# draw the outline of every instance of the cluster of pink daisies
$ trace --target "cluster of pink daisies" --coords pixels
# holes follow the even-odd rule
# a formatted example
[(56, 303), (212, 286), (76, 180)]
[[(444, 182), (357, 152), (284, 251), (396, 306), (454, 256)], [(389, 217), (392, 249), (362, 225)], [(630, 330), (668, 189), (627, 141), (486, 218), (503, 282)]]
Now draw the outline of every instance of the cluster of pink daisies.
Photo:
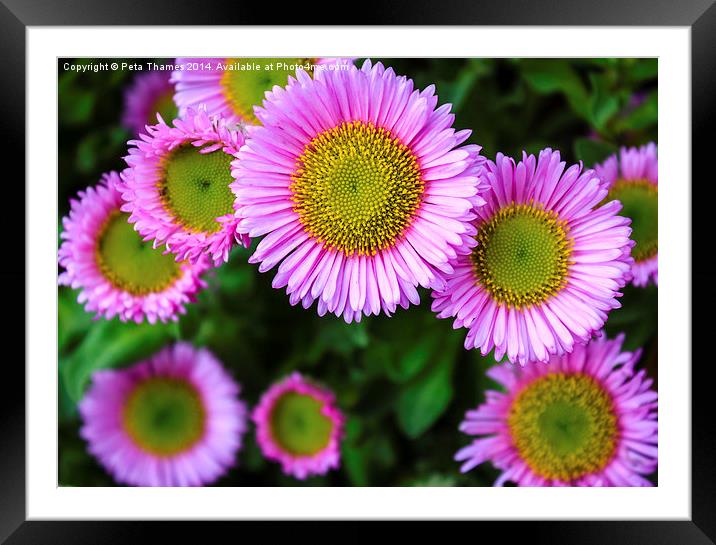
[[(641, 486), (657, 466), (657, 397), (643, 371), (634, 370), (640, 354), (621, 351), (623, 339), (608, 340), (601, 330), (627, 282), (641, 287), (658, 281), (656, 241), (634, 242), (630, 218), (620, 215), (623, 202), (657, 191), (657, 146), (626, 149), (591, 169), (562, 162), (559, 151), (544, 149), (536, 156), (484, 158), (479, 145), (465, 144), (472, 131), (455, 129), (450, 104), (439, 105), (435, 86), (415, 90), (413, 81), (376, 62), (355, 67), (351, 59), (300, 60), (301, 66), (267, 90), (227, 67), (232, 59), (191, 59), (192, 69), (140, 77), (128, 95), (125, 122), (138, 136), (129, 142), (125, 171), (107, 173), (96, 186), (79, 193), (63, 223), (59, 282), (79, 290), (79, 301), (100, 318), (150, 322), (175, 320), (205, 286), (204, 273), (228, 261), (233, 247), (260, 239), (249, 259), (263, 273), (275, 268), (272, 287), (285, 289), (291, 304), (356, 323), (366, 316), (392, 313), (420, 302), (419, 288), (430, 289), (437, 318), (453, 318), (453, 328), (467, 328), (465, 347), (509, 361), (488, 371), (505, 391), (488, 391), (486, 402), (467, 414), (460, 430), (478, 438), (455, 455), (466, 471), (488, 460), (502, 472), (497, 484), (508, 481), (527, 486)], [(150, 486), (200, 485), (212, 482), (235, 463), (246, 427), (246, 405), (238, 399), (239, 387), (209, 351), (181, 342), (126, 370), (97, 371), (80, 408), (89, 449), (120, 483)], [(343, 417), (331, 392), (295, 373), (269, 389), (251, 414), (262, 453), (298, 479), (339, 467)], [(179, 114), (168, 125), (157, 111), (167, 111), (167, 95)]]
[[(78, 407), (84, 423), (80, 433), (89, 444), (89, 450), (118, 482), (137, 486), (199, 486), (212, 483), (235, 465), (244, 433), (248, 430), (246, 404), (238, 398), (240, 387), (223, 367), (220, 361), (206, 348), (197, 349), (184, 341), (162, 349), (153, 356), (126, 369), (96, 371), (93, 376), (93, 383)], [(343, 433), (344, 418), (329, 390), (294, 372), (265, 392), (251, 414), (260, 448), (266, 458), (280, 463), (284, 472), (299, 479), (324, 473), (339, 466), (339, 443)], [(305, 431), (308, 426), (321, 427), (320, 433)]]

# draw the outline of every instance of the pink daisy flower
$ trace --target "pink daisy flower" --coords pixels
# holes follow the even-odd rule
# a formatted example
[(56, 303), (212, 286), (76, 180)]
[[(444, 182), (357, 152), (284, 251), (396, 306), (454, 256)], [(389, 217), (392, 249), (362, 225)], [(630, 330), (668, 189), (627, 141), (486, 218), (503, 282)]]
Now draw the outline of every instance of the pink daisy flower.
[(317, 301), (318, 314), (333, 313), (349, 323), (365, 315), (394, 312), (397, 307), (420, 303), (416, 286), (444, 289), (444, 275), (454, 272), (450, 262), (474, 242), (473, 207), (485, 203), (477, 194), (482, 188), (479, 176), (484, 160), (477, 145), (459, 146), (471, 135), (469, 130), (455, 132), (449, 103), (436, 109), (438, 98), (432, 85), (422, 91), (413, 89), (413, 80), (396, 76), (392, 69), (366, 61), (361, 69), (316, 72), (313, 78), (300, 69), (285, 88), (275, 87), (255, 113), (264, 126), (250, 127), (250, 137), (232, 166), (240, 232), (256, 237), (266, 235), (250, 259), (264, 273), (280, 263), (272, 285), (276, 288), (286, 287), (292, 304), (301, 303), (305, 309)]
[(228, 184), (232, 181), (230, 165), (244, 141), (243, 133), (228, 128), (224, 119), (208, 115), (204, 108), (197, 111), (188, 110), (184, 118), (174, 120), (172, 128), (159, 117), (159, 124), (147, 127), (147, 134), (141, 134), (138, 140), (130, 141), (129, 155), (124, 158), (129, 167), (122, 172), (124, 183), (122, 194), (125, 203), (121, 210), (130, 213), (130, 221), (145, 240), (153, 240), (155, 248), (162, 244), (180, 261), (187, 260), (195, 262), (207, 253), (213, 259), (215, 266), (227, 261), (231, 248), (238, 242), (248, 247), (250, 240), (236, 231), (238, 221), (234, 215), (234, 199)]
[(657, 393), (651, 389), (652, 380), (645, 377), (645, 370), (635, 372), (634, 366), (642, 351), (631, 353), (621, 351), (624, 335), (619, 335), (614, 341), (601, 337), (586, 345), (577, 346), (572, 354), (552, 357), (547, 365), (497, 365), (486, 373), (505, 388), (506, 392), (486, 391), (486, 403), (468, 412), (460, 428), (463, 433), (480, 437), (456, 453), (456, 460), (464, 462), (461, 469), (465, 472), (489, 460), (502, 472), (494, 486), (500, 486), (509, 481), (522, 486), (652, 486), (645, 477), (657, 469)]
[(63, 218), (62, 242), (58, 254), (59, 265), (65, 269), (59, 276), (57, 283), (81, 290), (77, 299), (87, 311), (109, 319), (116, 316), (123, 321), (141, 322), (146, 318), (149, 322), (177, 320), (177, 315), (185, 312), (184, 304), (195, 301), (195, 294), (206, 285), (201, 276), (209, 266), (204, 259), (194, 264), (186, 262), (179, 263), (144, 243), (128, 222), (128, 215), (121, 212), (121, 180), (115, 171), (103, 176), (98, 186), (78, 193), (79, 200), (72, 199), (70, 214)]
[(340, 466), (340, 442), (343, 435), (344, 417), (336, 405), (333, 393), (306, 380), (296, 371), (286, 378), (270, 387), (263, 395), (253, 411), (252, 418), (256, 425), (257, 440), (264, 456), (281, 464), (284, 473), (300, 480), (312, 475), (321, 475)]
[(135, 486), (199, 486), (212, 483), (234, 465), (246, 427), (246, 406), (238, 399), (239, 387), (212, 353), (206, 349), (196, 349), (188, 343), (181, 342), (165, 348), (154, 356), (127, 369), (96, 371), (92, 377), (92, 384), (79, 405), (82, 421), (81, 435), (88, 443), (88, 449), (117, 482)]
[(623, 206), (621, 213), (632, 220), (632, 237), (636, 244), (631, 252), (634, 262), (631, 270), (632, 282), (635, 286), (642, 287), (648, 285), (652, 281), (658, 285), (658, 169), (657, 146), (653, 142), (639, 148), (621, 148), (618, 160), (616, 154), (610, 157), (603, 163), (594, 168), (606, 183), (609, 190), (607, 200), (619, 200)]
[(454, 328), (465, 327), (469, 329), (465, 342), (465, 349), (479, 348), (484, 356), (495, 348), (494, 355), (499, 362), (506, 353), (510, 362), (548, 361), (550, 355), (571, 352), (575, 342), (587, 342), (604, 324), (609, 311), (620, 306), (617, 300), (631, 264), (629, 219), (617, 215), (621, 205), (616, 201), (597, 207), (607, 194), (607, 187), (592, 170), (582, 171), (581, 163), (566, 170), (559, 153), (546, 148), (539, 155), (539, 160), (525, 154), (519, 163), (498, 153), (495, 163), (489, 161), (485, 173), (492, 190), (486, 194), (487, 204), (476, 209), (477, 246), (470, 252), (460, 255), (444, 289), (435, 290), (432, 308), (440, 318), (455, 317)]
[(146, 125), (155, 125), (157, 112), (163, 119), (174, 119), (177, 115), (177, 108), (173, 101), (174, 89), (169, 80), (171, 72), (152, 71), (138, 74), (125, 92), (124, 99), (124, 109), (122, 117), (122, 124), (134, 134), (138, 135), (145, 130)]
[(270, 91), (275, 85), (284, 86), (299, 66), (310, 73), (322, 70), (333, 70), (352, 63), (353, 58), (178, 58), (175, 63), (183, 68), (173, 72), (171, 82), (175, 84), (176, 92), (174, 99), (182, 115), (189, 108), (197, 109), (201, 104), (205, 105), (210, 114), (220, 114), (232, 123), (256, 124), (257, 120), (254, 114), (254, 107), (263, 101), (265, 92)]

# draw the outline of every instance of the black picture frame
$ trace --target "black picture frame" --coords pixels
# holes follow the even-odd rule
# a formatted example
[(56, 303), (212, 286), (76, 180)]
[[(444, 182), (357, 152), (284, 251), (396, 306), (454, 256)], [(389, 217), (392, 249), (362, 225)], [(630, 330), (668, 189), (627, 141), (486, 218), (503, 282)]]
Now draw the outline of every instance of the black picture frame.
[[(151, 3), (128, 0), (3, 0), (0, 4), (0, 50), (3, 56), (2, 117), (5, 137), (2, 145), (3, 165), (17, 165), (16, 174), (4, 184), (5, 207), (1, 219), (6, 245), (0, 272), (7, 311), (5, 321), (6, 347), (17, 346), (25, 327), (32, 326), (19, 318), (26, 291), (33, 288), (25, 282), (25, 254), (33, 249), (25, 247), (25, 237), (13, 235), (24, 222), (25, 201), (24, 188), (17, 180), (24, 178), (25, 136), (25, 33), (27, 26), (100, 25), (160, 25), (333, 24), (321, 19), (334, 13), (332, 9), (309, 9), (304, 4), (284, 5), (268, 14), (264, 3), (245, 5), (227, 1), (155, 0)], [(362, 1), (349, 24), (469, 25), (690, 26), (692, 41), (692, 178), (705, 184), (712, 180), (710, 138), (715, 120), (716, 73), (716, 7), (713, 0), (611, 0), (599, 2), (583, 0), (502, 0), (498, 2), (401, 0), (384, 6)], [(694, 312), (692, 319), (693, 354), (684, 351), (684, 361), (663, 364), (687, 366), (692, 359), (692, 476), (691, 519), (687, 521), (660, 521), (506, 522), (482, 523), (500, 532), (501, 540), (517, 533), (529, 535), (531, 543), (688, 545), (716, 543), (716, 424), (712, 416), (712, 388), (707, 369), (713, 365), (709, 358), (697, 358), (697, 348), (707, 336), (711, 320), (698, 320)], [(24, 370), (18, 357), (7, 357), (3, 365), (0, 455), (0, 539), (9, 544), (63, 543), (134, 543), (138, 541), (168, 542), (174, 534), (190, 540), (195, 530), (205, 543), (208, 523), (196, 523), (199, 528), (182, 523), (60, 522), (25, 521), (25, 417)], [(705, 308), (716, 300), (714, 277), (704, 258), (693, 252), (692, 288)], [(710, 247), (706, 198), (692, 199), (692, 244), (694, 249)], [(688, 179), (682, 181), (685, 190), (694, 190)], [(55, 180), (48, 171), (48, 185)]]

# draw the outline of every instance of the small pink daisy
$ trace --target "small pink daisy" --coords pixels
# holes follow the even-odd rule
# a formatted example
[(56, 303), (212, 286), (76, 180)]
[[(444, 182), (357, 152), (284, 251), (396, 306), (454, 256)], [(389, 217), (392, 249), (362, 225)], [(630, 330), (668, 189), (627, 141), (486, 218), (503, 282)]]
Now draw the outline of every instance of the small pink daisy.
[(92, 384), (79, 405), (82, 421), (81, 435), (88, 443), (88, 449), (114, 478), (117, 482), (135, 486), (199, 486), (212, 483), (236, 463), (236, 455), (242, 444), (242, 435), (246, 430), (246, 405), (238, 399), (239, 387), (212, 353), (205, 349), (196, 349), (188, 343), (182, 342), (164, 349), (149, 359), (126, 369), (96, 371), (92, 377)]
[(620, 306), (618, 301), (632, 262), (629, 219), (617, 215), (622, 205), (615, 201), (599, 206), (607, 195), (607, 188), (593, 170), (582, 171), (581, 165), (573, 165), (566, 170), (558, 152), (546, 148), (536, 157), (525, 154), (519, 163), (499, 153), (495, 162), (488, 161), (485, 177), (492, 189), (484, 194), (487, 204), (476, 209), (477, 246), (459, 256), (444, 288), (435, 290), (432, 308), (440, 318), (455, 317), (454, 328), (468, 327), (465, 349), (479, 348), (484, 356), (494, 348), (494, 356), (499, 361), (506, 354), (511, 362), (547, 361), (551, 355), (571, 352), (575, 343), (585, 343), (604, 325), (609, 311)]
[(337, 70), (352, 63), (353, 59), (347, 58), (178, 58), (175, 63), (183, 68), (174, 71), (170, 81), (177, 87), (174, 99), (180, 110), (181, 116), (189, 108), (197, 109), (202, 104), (206, 106), (210, 114), (220, 114), (232, 123), (256, 124), (257, 120), (253, 109), (255, 105), (260, 105), (264, 98), (264, 94), (276, 85), (284, 87), (299, 66), (310, 73), (321, 70)]
[(156, 124), (158, 114), (165, 119), (174, 119), (177, 115), (177, 108), (173, 101), (174, 89), (169, 80), (171, 72), (152, 71), (138, 74), (126, 91), (124, 97), (124, 109), (122, 117), (122, 124), (134, 134), (138, 135), (145, 130), (145, 126)]
[(500, 365), (492, 367), (486, 374), (505, 388), (506, 392), (486, 391), (486, 403), (468, 412), (460, 428), (463, 433), (480, 437), (456, 453), (456, 460), (464, 462), (461, 469), (465, 472), (489, 460), (502, 472), (494, 486), (500, 486), (509, 481), (522, 486), (652, 486), (646, 477), (657, 469), (657, 393), (651, 389), (652, 380), (647, 378), (644, 370), (636, 372), (634, 366), (640, 356), (640, 350), (633, 353), (621, 351), (624, 335), (619, 335), (614, 341), (601, 337), (586, 345), (577, 346), (572, 354), (552, 357), (547, 365)]
[(443, 290), (446, 276), (453, 272), (452, 261), (474, 244), (474, 207), (485, 203), (478, 194), (486, 188), (480, 177), (484, 160), (477, 145), (462, 145), (470, 135), (470, 130), (455, 131), (449, 103), (439, 107), (433, 84), (423, 90), (414, 89), (412, 80), (366, 61), (360, 69), (349, 65), (348, 70), (315, 72), (314, 77), (299, 69), (285, 88), (275, 87), (255, 113), (263, 125), (249, 128), (250, 139), (241, 149), (232, 173), (237, 180), (231, 186), (236, 196), (239, 231), (254, 237), (265, 235), (250, 258), (263, 273), (278, 265), (272, 286), (286, 289), (290, 303), (308, 308), (316, 301), (318, 315), (332, 313), (350, 323), (365, 315), (392, 314), (399, 305), (404, 308), (420, 302), (417, 286)]
[(58, 277), (59, 284), (81, 290), (77, 299), (88, 311), (109, 319), (116, 316), (123, 321), (141, 322), (146, 318), (149, 322), (177, 320), (177, 315), (185, 312), (184, 304), (195, 300), (196, 293), (206, 285), (201, 276), (209, 266), (205, 259), (193, 264), (186, 262), (179, 263), (144, 242), (128, 222), (128, 215), (121, 212), (121, 180), (115, 171), (103, 176), (98, 186), (78, 193), (79, 200), (72, 199), (70, 214), (63, 219), (62, 243), (58, 253), (59, 265), (65, 269)]
[(195, 262), (207, 253), (217, 265), (228, 260), (230, 250), (238, 242), (248, 247), (250, 238), (237, 232), (238, 219), (234, 217), (234, 198), (229, 186), (231, 182), (231, 163), (244, 141), (243, 133), (229, 128), (223, 118), (208, 115), (205, 109), (187, 111), (184, 118), (174, 120), (172, 128), (159, 117), (159, 124), (147, 127), (147, 134), (140, 134), (140, 139), (130, 141), (129, 155), (124, 158), (128, 165), (121, 175), (125, 183), (122, 189), (123, 211), (130, 213), (130, 221), (145, 240), (153, 240), (155, 248), (162, 244), (180, 261), (187, 260)]
[(263, 395), (253, 411), (252, 418), (256, 425), (257, 440), (264, 456), (268, 459), (280, 462), (284, 473), (304, 480), (307, 476), (324, 474), (340, 466), (340, 442), (343, 435), (344, 417), (336, 405), (333, 393), (304, 379), (298, 372), (294, 372), (283, 380), (273, 385)]
[(632, 282), (635, 286), (644, 287), (651, 282), (658, 285), (658, 169), (657, 146), (653, 142), (639, 148), (621, 148), (618, 160), (616, 154), (610, 157), (603, 163), (594, 168), (606, 183), (609, 190), (607, 200), (618, 200), (623, 204), (621, 215), (631, 218), (632, 238), (636, 243), (632, 251), (634, 262), (631, 270)]

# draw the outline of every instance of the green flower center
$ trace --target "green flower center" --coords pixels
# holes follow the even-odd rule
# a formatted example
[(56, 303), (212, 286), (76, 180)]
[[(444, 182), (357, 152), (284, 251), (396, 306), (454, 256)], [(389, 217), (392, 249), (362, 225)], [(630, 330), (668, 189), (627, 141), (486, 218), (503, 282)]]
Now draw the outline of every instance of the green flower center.
[(393, 244), (408, 226), (421, 201), (423, 185), (417, 160), (410, 150), (384, 129), (358, 121), (346, 123), (317, 135), (306, 147), (297, 164), (290, 188), (293, 194), (294, 208), (308, 233), (326, 246), (342, 251), (346, 254), (373, 254)]
[(178, 116), (178, 110), (174, 102), (173, 97), (174, 92), (173, 89), (169, 89), (157, 97), (155, 102), (152, 107), (148, 117), (147, 124), (153, 125), (157, 123), (156, 113), (159, 113), (164, 121), (169, 124)]
[(477, 244), (472, 254), (474, 269), (479, 282), (497, 302), (520, 308), (541, 303), (561, 290), (565, 286), (572, 241), (567, 237), (567, 224), (560, 220), (555, 212), (526, 204), (517, 205), (513, 204), (500, 209), (489, 222), (478, 227)]
[(618, 180), (611, 189), (606, 200), (619, 200), (623, 206), (620, 215), (631, 218), (631, 226), (632, 230), (631, 237), (636, 243), (632, 250), (632, 255), (637, 262), (656, 256), (658, 249), (658, 190), (656, 185), (646, 180)]
[(136, 444), (145, 451), (161, 456), (170, 456), (186, 451), (200, 440), (204, 432), (205, 412), (198, 392), (194, 386), (183, 380), (165, 377), (149, 378), (138, 385), (127, 399), (123, 413), (123, 423), (127, 432)]
[(234, 157), (220, 150), (209, 153), (200, 153), (200, 149), (191, 145), (184, 145), (173, 150), (164, 160), (164, 175), (160, 185), (160, 191), (166, 210), (188, 229), (195, 232), (214, 233), (221, 230), (222, 225), (217, 218), (233, 213), (234, 196), (229, 187), (233, 179), (231, 175), (231, 163)]
[(521, 391), (513, 402), (508, 418), (509, 429), (518, 452), (534, 473), (548, 479), (570, 481), (603, 469), (613, 456), (617, 438), (617, 418), (610, 395), (592, 378), (583, 374), (556, 373), (543, 376), (527, 386)]
[(280, 397), (276, 402), (270, 416), (270, 425), (273, 438), (285, 451), (298, 456), (311, 456), (321, 451), (328, 445), (333, 427), (333, 421), (322, 413), (323, 403), (311, 396), (294, 392), (288, 392)]
[(311, 65), (315, 64), (316, 59), (299, 58), (230, 58), (225, 61), (227, 65), (236, 67), (235, 69), (225, 70), (222, 76), (221, 81), (231, 107), (238, 116), (250, 123), (258, 123), (253, 112), (253, 106), (262, 104), (266, 90), (269, 91), (276, 85), (283, 87), (287, 85), (289, 76), (295, 76), (297, 65), (303, 66), (307, 73), (312, 73)]
[(141, 237), (128, 222), (128, 214), (115, 212), (108, 218), (97, 239), (96, 252), (96, 262), (101, 273), (116, 288), (134, 295), (141, 295), (163, 291), (182, 274), (180, 266), (172, 255), (163, 254), (160, 249), (154, 249), (151, 243), (143, 241)]

